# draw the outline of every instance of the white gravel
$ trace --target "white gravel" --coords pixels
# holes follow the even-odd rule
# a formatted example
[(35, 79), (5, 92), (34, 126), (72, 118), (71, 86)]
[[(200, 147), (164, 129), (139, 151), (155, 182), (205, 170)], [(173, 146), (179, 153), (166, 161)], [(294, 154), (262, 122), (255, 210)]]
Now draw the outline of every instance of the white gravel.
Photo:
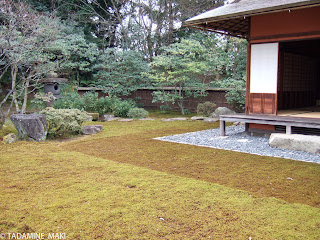
[(278, 157), (308, 162), (312, 162), (320, 164), (320, 155), (316, 154), (309, 153), (301, 151), (285, 150), (277, 148), (271, 148), (269, 145), (269, 138), (265, 137), (250, 136), (244, 132), (244, 126), (232, 126), (226, 128), (227, 137), (221, 137), (219, 128), (201, 131), (155, 138), (155, 139), (165, 141), (207, 147), (241, 152), (265, 156)]

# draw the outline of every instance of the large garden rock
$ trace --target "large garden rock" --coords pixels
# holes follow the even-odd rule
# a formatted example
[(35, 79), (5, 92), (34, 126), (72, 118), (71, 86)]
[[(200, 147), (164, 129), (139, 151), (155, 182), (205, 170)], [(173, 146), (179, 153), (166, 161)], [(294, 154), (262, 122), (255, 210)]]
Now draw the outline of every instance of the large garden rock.
[(314, 136), (295, 134), (286, 134), (274, 133), (270, 135), (269, 143), (271, 147), (276, 147), (284, 149), (294, 150), (298, 150), (308, 152), (319, 154), (320, 154), (320, 137), (318, 136)]
[(95, 134), (99, 132), (103, 129), (103, 126), (101, 125), (89, 125), (87, 126), (83, 126), (82, 129), (82, 133), (86, 135), (90, 135)]
[(210, 117), (215, 118), (215, 117), (219, 117), (221, 115), (230, 115), (235, 114), (237, 113), (232, 110), (228, 108), (224, 107), (219, 107), (214, 111), (216, 112), (212, 113)]
[(10, 118), (16, 129), (17, 129), (19, 138), (24, 140), (43, 141), (47, 138), (46, 137), (48, 129), (48, 125), (46, 121), (46, 117), (42, 114), (12, 114)]

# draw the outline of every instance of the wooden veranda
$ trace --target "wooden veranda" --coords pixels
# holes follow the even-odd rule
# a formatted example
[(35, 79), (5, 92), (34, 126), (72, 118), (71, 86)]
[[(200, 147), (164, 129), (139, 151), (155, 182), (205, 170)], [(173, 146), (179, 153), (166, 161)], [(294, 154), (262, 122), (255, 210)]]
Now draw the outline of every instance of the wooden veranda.
[[(226, 136), (225, 126), (225, 122), (240, 122), (245, 123), (246, 131), (249, 131), (249, 124), (262, 124), (268, 126), (275, 126), (276, 132), (281, 132), (285, 131), (288, 134), (299, 132), (314, 134), (316, 130), (320, 129), (320, 113), (317, 113), (319, 117), (315, 114), (313, 115), (316, 117), (302, 117), (304, 116), (299, 117), (290, 115), (281, 116), (277, 115), (253, 114), (244, 114), (224, 115), (220, 116), (220, 136)], [(269, 132), (274, 132), (273, 130)]]

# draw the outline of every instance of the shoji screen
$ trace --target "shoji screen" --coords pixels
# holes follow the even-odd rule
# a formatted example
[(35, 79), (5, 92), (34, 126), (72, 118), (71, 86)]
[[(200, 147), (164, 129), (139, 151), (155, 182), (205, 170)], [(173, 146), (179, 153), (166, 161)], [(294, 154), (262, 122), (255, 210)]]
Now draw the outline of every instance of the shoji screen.
[(250, 93), (271, 93), (276, 94), (277, 92), (278, 62), (279, 43), (278, 43), (268, 43), (264, 44), (251, 44), (251, 56), (250, 87)]

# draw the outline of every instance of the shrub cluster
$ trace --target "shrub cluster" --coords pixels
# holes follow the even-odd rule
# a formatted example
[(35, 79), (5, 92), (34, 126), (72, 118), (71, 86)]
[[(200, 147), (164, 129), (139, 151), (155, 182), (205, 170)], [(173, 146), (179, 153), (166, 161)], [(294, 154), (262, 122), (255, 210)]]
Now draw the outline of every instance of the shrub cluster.
[(211, 102), (206, 102), (202, 103), (199, 103), (197, 107), (197, 113), (204, 116), (208, 117), (214, 112), (216, 108), (216, 104)]
[(50, 138), (60, 137), (64, 137), (81, 133), (81, 126), (84, 121), (88, 120), (89, 117), (86, 112), (81, 111), (77, 109), (61, 109), (47, 108), (43, 110), (39, 113), (46, 115), (46, 120), (49, 126), (47, 135), (49, 139)]
[(108, 113), (112, 113), (118, 117), (127, 117), (130, 109), (136, 107), (135, 101), (130, 100), (122, 100), (116, 97), (98, 97), (98, 93), (92, 92), (88, 92), (82, 95), (82, 96), (75, 92), (68, 92), (63, 95), (63, 98), (59, 99), (54, 102), (53, 107), (57, 109), (76, 109), (83, 110), (89, 112), (97, 112), (101, 115)]
[(138, 107), (130, 109), (128, 113), (128, 117), (135, 119), (138, 119), (148, 117), (149, 115), (148, 111), (146, 111), (146, 110), (142, 108), (136, 108)]

